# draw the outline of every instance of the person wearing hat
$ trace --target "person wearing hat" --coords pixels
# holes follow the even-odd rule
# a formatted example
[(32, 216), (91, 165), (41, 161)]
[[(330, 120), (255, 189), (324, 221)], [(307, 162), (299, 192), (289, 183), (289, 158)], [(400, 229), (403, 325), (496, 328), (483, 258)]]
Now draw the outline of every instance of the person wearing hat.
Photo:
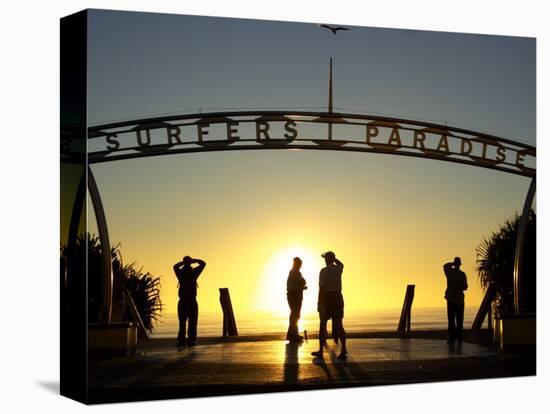
[(320, 270), (319, 281), (319, 290), (318, 309), (320, 321), (319, 338), (319, 350), (311, 353), (313, 356), (322, 357), (327, 334), (327, 323), (328, 319), (332, 319), (332, 323), (334, 327), (341, 344), (341, 351), (337, 359), (344, 359), (347, 357), (346, 336), (342, 321), (344, 314), (344, 303), (342, 293), (342, 281), (341, 279), (344, 265), (335, 255), (331, 250), (321, 255), (325, 259), (326, 267)]
[[(189, 256), (184, 256), (182, 261), (175, 264), (173, 268), (178, 280), (179, 285), (178, 294), (179, 298), (178, 305), (179, 331), (177, 339), (177, 346), (181, 348), (185, 347), (186, 325), (188, 322), (188, 336), (187, 345), (190, 347), (195, 345), (197, 334), (198, 310), (198, 304), (196, 299), (197, 291), (197, 280), (206, 265), (205, 261), (198, 259), (194, 259)], [(194, 268), (192, 264), (198, 264)]]
[(447, 282), (447, 287), (445, 293), (445, 298), (447, 302), (448, 330), (449, 337), (447, 343), (452, 344), (456, 341), (460, 344), (463, 339), (464, 300), (464, 292), (468, 287), (466, 274), (460, 269), (461, 263), (460, 257), (455, 257), (453, 262), (446, 263), (443, 267)]

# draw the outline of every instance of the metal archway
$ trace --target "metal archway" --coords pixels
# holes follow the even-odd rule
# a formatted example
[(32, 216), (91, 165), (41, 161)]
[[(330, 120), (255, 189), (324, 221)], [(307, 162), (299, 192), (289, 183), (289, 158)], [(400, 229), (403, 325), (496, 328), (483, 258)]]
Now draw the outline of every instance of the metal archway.
[[(174, 154), (219, 151), (279, 149), (330, 150), (405, 156), (451, 162), (491, 169), (531, 178), (531, 184), (525, 200), (517, 242), (514, 266), (514, 301), (516, 314), (521, 313), (521, 267), (527, 219), (536, 190), (536, 148), (518, 141), (503, 138), (477, 131), (429, 122), (408, 119), (348, 113), (297, 111), (235, 111), (176, 115), (131, 120), (92, 126), (88, 128), (85, 148), (88, 165), (113, 161)], [(109, 322), (111, 302), (112, 280), (108, 231), (106, 219), (98, 188), (88, 167), (88, 188), (98, 223), (99, 236), (105, 251), (103, 268), (108, 276), (104, 284), (103, 322)], [(74, 146), (70, 139), (65, 139), (62, 144), (61, 162), (82, 163), (81, 142)], [(83, 201), (76, 199), (75, 206)], [(77, 235), (70, 234), (69, 239)]]

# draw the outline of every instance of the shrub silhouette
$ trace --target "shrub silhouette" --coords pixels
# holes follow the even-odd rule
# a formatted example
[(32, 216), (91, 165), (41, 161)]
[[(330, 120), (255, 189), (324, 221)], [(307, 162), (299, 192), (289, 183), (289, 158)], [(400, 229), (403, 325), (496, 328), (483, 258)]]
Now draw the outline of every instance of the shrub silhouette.
[[(62, 293), (65, 300), (65, 312), (70, 313), (71, 309), (72, 287), (83, 283), (85, 276), (82, 272), (86, 263), (86, 251), (88, 255), (88, 323), (99, 322), (99, 312), (102, 295), (102, 288), (101, 245), (98, 236), (87, 233), (79, 234), (73, 246), (62, 244), (61, 249), (61, 260), (65, 267), (65, 282), (62, 288)], [(154, 276), (148, 272), (143, 272), (142, 268), (137, 269), (135, 262), (124, 266), (119, 244), (111, 249), (111, 256), (113, 263), (113, 301), (124, 300), (124, 288), (130, 294), (146, 329), (151, 333), (154, 329), (155, 322), (158, 322), (162, 309), (162, 303), (160, 299), (160, 278)], [(132, 319), (130, 310), (125, 308), (123, 319), (127, 321)]]
[[(477, 254), (476, 269), (481, 284), (485, 289), (492, 283), (496, 288), (496, 298), (494, 304), (494, 308), (496, 316), (513, 312), (514, 308), (513, 287), (513, 276), (516, 241), (521, 217), (516, 213), (512, 218), (508, 219), (494, 232), (490, 236), (483, 239), (476, 249)], [(522, 280), (522, 311), (536, 313), (536, 214), (532, 209), (529, 214), (524, 252)]]

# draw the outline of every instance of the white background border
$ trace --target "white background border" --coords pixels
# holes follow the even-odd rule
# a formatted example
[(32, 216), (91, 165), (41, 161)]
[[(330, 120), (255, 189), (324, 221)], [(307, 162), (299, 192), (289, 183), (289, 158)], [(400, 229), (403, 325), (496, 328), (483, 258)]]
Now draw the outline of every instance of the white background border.
[(0, 339), (0, 410), (7, 413), (35, 410), (73, 412), (85, 409), (82, 405), (58, 396), (59, 348), (58, 302), (59, 190), (58, 144), (59, 134), (59, 18), (85, 8), (99, 8), (311, 22), (323, 22), (353, 25), (514, 35), (537, 37), (538, 73), (538, 131), (537, 135), (538, 175), (537, 209), (538, 215), (538, 304), (539, 344), (537, 377), (332, 390), (109, 405), (100, 406), (106, 412), (172, 412), (176, 410), (190, 410), (201, 413), (219, 411), (278, 413), (282, 411), (349, 412), (389, 412), (456, 413), (481, 412), (516, 413), (529, 409), (541, 413), (540, 405), (548, 407), (549, 374), (548, 357), (541, 350), (548, 347), (548, 303), (542, 299), (548, 285), (544, 279), (550, 269), (542, 253), (548, 235), (546, 170), (543, 165), (548, 145), (548, 121), (541, 117), (548, 110), (543, 99), (548, 96), (547, 67), (549, 23), (544, 1), (479, 1), (463, 0), (459, 2), (431, 1), (400, 1), (388, 0), (376, 2), (341, 0), (335, 2), (286, 0), (247, 2), (243, 0), (81, 1), (2, 1), (0, 17), (0, 99), (2, 103), (0, 232), (1, 254), (0, 278), (2, 283)]

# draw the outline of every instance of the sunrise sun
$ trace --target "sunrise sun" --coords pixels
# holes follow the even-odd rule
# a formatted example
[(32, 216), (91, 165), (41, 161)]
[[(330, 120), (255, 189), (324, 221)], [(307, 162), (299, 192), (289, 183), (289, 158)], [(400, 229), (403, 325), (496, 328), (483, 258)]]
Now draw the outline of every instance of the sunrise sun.
[(286, 282), (292, 263), (294, 257), (301, 257), (303, 264), (301, 270), (302, 275), (306, 280), (308, 288), (304, 293), (303, 311), (307, 312), (313, 310), (316, 302), (318, 276), (322, 263), (322, 258), (312, 250), (306, 247), (297, 245), (284, 247), (277, 251), (268, 261), (265, 265), (262, 272), (262, 288), (259, 297), (259, 308), (282, 314), (288, 313), (288, 307), (286, 299)]

